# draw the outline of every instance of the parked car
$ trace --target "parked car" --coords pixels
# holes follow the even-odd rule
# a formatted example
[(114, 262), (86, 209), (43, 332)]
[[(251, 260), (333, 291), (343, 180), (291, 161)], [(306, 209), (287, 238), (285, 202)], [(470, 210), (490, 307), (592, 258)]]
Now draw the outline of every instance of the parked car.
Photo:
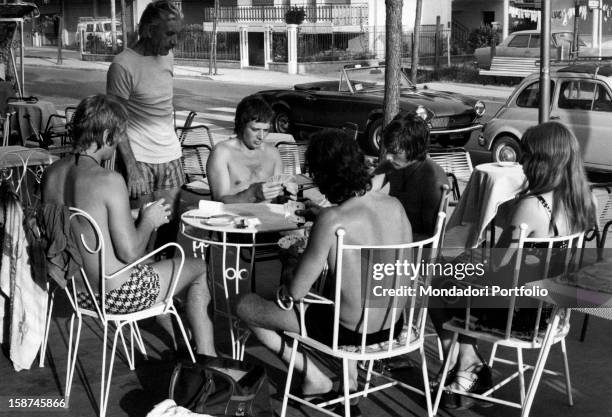
[[(609, 139), (612, 135), (612, 64), (603, 65), (595, 63), (579, 63), (551, 72), (551, 91), (550, 120), (562, 122), (570, 128), (576, 136), (580, 144), (586, 168), (591, 171), (612, 172), (612, 155)], [(539, 74), (532, 74), (526, 78), (516, 88), (507, 101), (486, 124), (478, 139), (479, 145), (490, 150), (493, 161), (520, 161), (521, 157), (520, 139), (527, 128), (538, 123), (539, 95)]]
[[(108, 48), (112, 46), (112, 32), (111, 34), (112, 23), (110, 18), (100, 18), (80, 17), (75, 36), (77, 47), (84, 40), (85, 44), (95, 42), (97, 38), (101, 44)], [(117, 40), (117, 45), (121, 46), (123, 42), (122, 36), (123, 37), (120, 20), (116, 20), (115, 24)]]
[[(525, 30), (515, 32), (509, 35), (503, 42), (496, 46), (495, 51), (495, 56), (506, 57), (540, 58), (540, 31), (536, 30)], [(569, 52), (573, 41), (573, 32), (553, 32), (551, 40), (551, 56), (560, 58), (569, 56)], [(484, 47), (482, 48), (477, 48), (474, 53), (478, 68), (483, 69), (490, 69), (491, 63), (491, 47)], [(578, 40), (580, 50), (589, 46), (581, 39)], [(562, 48), (567, 51), (565, 56), (561, 56), (559, 50)]]
[[(339, 81), (326, 81), (294, 85), (294, 89), (270, 90), (260, 92), (271, 104), (275, 112), (272, 126), (274, 131), (285, 133), (295, 133), (299, 131), (330, 127), (340, 128), (344, 124), (349, 123), (357, 126), (358, 139), (366, 152), (376, 155), (378, 152), (383, 119), (383, 102), (385, 83), (385, 67), (380, 65), (366, 66), (357, 65), (344, 65)], [(400, 111), (416, 112), (428, 120), (431, 126), (432, 141), (444, 145), (463, 146), (469, 139), (471, 132), (481, 128), (480, 118), (485, 112), (485, 104), (481, 101), (455, 93), (415, 87), (402, 73), (400, 77)]]

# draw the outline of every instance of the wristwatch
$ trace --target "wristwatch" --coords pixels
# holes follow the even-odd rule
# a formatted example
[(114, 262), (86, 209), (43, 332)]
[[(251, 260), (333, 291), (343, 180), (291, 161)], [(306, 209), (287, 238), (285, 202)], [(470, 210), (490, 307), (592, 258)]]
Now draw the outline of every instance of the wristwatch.
[(276, 292), (276, 304), (282, 309), (286, 311), (292, 310), (294, 306), (294, 298), (289, 294), (287, 289), (285, 285), (280, 285)]

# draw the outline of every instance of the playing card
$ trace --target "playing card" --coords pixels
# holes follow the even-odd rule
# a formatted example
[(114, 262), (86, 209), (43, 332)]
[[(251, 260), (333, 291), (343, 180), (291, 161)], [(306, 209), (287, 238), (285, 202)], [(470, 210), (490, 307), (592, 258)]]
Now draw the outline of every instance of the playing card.
[(285, 184), (286, 183), (295, 182), (295, 178), (294, 175), (288, 174), (278, 174), (273, 176), (268, 179), (268, 182), (272, 182)]
[(294, 201), (290, 201), (284, 204), (285, 216), (288, 220), (293, 222), (300, 223), (305, 223), (305, 217), (296, 215), (296, 210), (305, 210), (305, 204), (301, 202)]

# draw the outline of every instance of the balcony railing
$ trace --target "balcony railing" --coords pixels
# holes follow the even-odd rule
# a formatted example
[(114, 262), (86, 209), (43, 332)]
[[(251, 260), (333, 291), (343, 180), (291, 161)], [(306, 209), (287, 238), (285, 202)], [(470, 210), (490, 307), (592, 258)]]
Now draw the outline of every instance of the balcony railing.
[[(331, 5), (303, 6), (306, 14), (304, 23), (330, 22), (335, 26), (349, 25), (353, 26), (368, 25), (368, 4), (354, 4), (352, 5)], [(290, 6), (239, 6), (235, 7), (219, 7), (218, 22), (259, 22), (282, 23), (284, 22), (285, 13), (289, 10)], [(213, 8), (205, 8), (204, 22), (212, 22), (214, 10)]]

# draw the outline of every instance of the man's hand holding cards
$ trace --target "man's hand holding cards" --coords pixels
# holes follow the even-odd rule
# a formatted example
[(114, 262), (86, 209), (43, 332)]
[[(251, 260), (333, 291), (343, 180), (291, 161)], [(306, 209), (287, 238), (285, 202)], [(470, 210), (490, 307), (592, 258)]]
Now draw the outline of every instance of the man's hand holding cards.
[(305, 204), (301, 202), (292, 201), (288, 201), (284, 206), (285, 216), (289, 221), (297, 223), (305, 223), (306, 219), (302, 216), (297, 215), (295, 211), (303, 211), (305, 208)]
[(267, 183), (281, 184), (285, 192), (285, 196), (292, 200), (295, 200), (297, 195), (298, 189), (298, 185), (295, 176), (290, 174), (277, 174), (268, 179)]

